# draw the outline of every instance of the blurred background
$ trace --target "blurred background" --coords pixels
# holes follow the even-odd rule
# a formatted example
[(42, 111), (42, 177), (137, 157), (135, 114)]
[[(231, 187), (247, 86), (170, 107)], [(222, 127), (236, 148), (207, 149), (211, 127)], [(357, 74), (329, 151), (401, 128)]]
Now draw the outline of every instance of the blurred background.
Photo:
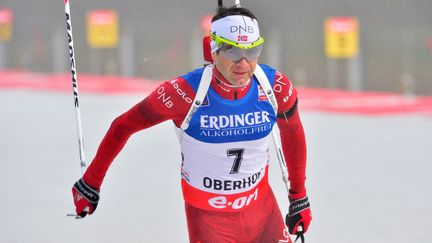
[[(257, 0), (243, 0), (243, 6), (251, 9), (259, 19), (262, 33), (266, 41), (261, 61), (274, 66), (286, 74), (298, 86), (323, 87), (359, 90), (387, 91), (409, 94), (432, 95), (432, 0), (329, 0), (325, 1), (309, 0), (296, 1), (276, 0), (267, 3)], [(201, 27), (205, 16), (213, 14), (218, 1), (159, 1), (155, 0), (137, 1), (95, 0), (91, 1), (73, 0), (71, 7), (78, 72), (109, 75), (136, 76), (152, 80), (166, 80), (202, 65), (201, 39), (205, 30)], [(3, 17), (0, 45), (0, 69), (17, 69), (48, 73), (63, 73), (68, 71), (67, 46), (63, 1), (42, 0), (34, 1), (0, 0), (0, 7), (5, 15), (11, 15), (10, 21)], [(357, 22), (357, 28), (351, 30), (359, 41), (335, 35), (343, 41), (356, 41), (355, 52), (347, 56), (330, 56), (326, 51), (325, 33), (332, 34), (333, 30), (324, 28), (325, 20), (333, 16), (345, 16)], [(108, 16), (108, 24), (98, 29), (97, 14), (100, 9), (115, 11), (117, 20), (109, 20), (112, 16)], [(98, 34), (105, 35), (105, 42), (112, 38), (118, 39), (107, 46), (102, 38), (91, 43), (90, 37)], [(11, 35), (6, 34), (8, 27)], [(225, 1), (228, 6), (232, 1)]]
[[(260, 62), (270, 64), (286, 74), (297, 87), (300, 109), (308, 147), (307, 188), (314, 218), (306, 237), (306, 242), (343, 243), (432, 242), (432, 222), (428, 216), (432, 214), (431, 146), (432, 124), (432, 0), (426, 0), (275, 0), (269, 1), (243, 0), (242, 5), (252, 10), (258, 18), (265, 41)], [(63, 0), (0, 0), (0, 152), (0, 243), (48, 243), (189, 242), (180, 185), (180, 150), (171, 122), (166, 122), (132, 136), (109, 170), (101, 191), (101, 199), (95, 214), (83, 220), (76, 220), (65, 215), (74, 211), (70, 188), (80, 176), (77, 136), (70, 74), (68, 46)], [(91, 162), (104, 135), (113, 119), (141, 100), (161, 82), (203, 65), (202, 38), (206, 31), (206, 19), (216, 11), (217, 1), (97, 0), (71, 0), (71, 7), (75, 53), (78, 73), (84, 142), (87, 162)], [(286, 213), (289, 205), (274, 151), (270, 148), (271, 154), (269, 178), (282, 212)], [(224, 0), (226, 6), (234, 1)]]

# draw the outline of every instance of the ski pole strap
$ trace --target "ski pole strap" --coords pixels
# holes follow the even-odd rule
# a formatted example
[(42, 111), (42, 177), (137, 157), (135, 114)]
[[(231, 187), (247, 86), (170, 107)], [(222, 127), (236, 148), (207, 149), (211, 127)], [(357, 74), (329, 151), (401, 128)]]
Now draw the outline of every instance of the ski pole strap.
[(306, 242), (305, 241), (304, 232), (304, 227), (303, 223), (301, 223), (297, 226), (296, 237), (294, 241), (294, 243), (298, 241), (300, 238), (301, 242), (302, 243)]
[(298, 239), (302, 240), (301, 241), (301, 243), (304, 243), (305, 241), (305, 239), (303, 233), (299, 233), (298, 235), (297, 233), (297, 236), (294, 242), (294, 243), (297, 242)]

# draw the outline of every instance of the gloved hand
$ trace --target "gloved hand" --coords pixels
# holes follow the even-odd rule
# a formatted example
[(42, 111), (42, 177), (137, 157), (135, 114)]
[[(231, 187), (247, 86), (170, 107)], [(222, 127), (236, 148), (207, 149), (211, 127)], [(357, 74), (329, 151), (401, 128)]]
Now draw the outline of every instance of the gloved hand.
[[(298, 193), (290, 192), (289, 198), (290, 202), (289, 211), (286, 217), (285, 221), (288, 228), (290, 234), (300, 236), (304, 234), (308, 229), (310, 223), (312, 219), (312, 215), (311, 213), (310, 206), (306, 192)], [(298, 231), (299, 226), (301, 225), (302, 231)]]
[(78, 216), (82, 218), (86, 216), (88, 212), (88, 214), (92, 214), (96, 209), (99, 199), (99, 192), (97, 189), (93, 188), (86, 184), (82, 178), (81, 179), (77, 181), (74, 185), (72, 189), (73, 198), (76, 209), (75, 210)]

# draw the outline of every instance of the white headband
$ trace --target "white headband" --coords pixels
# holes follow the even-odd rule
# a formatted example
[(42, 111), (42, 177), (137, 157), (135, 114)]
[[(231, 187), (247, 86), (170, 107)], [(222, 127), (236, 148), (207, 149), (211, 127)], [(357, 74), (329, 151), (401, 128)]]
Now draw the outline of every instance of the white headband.
[[(249, 17), (241, 15), (231, 15), (217, 20), (212, 23), (211, 28), (211, 33), (217, 36), (236, 42), (240, 44), (249, 44), (256, 41), (260, 38), (260, 33), (257, 21)], [(213, 41), (211, 41), (211, 53), (216, 52), (220, 47)]]

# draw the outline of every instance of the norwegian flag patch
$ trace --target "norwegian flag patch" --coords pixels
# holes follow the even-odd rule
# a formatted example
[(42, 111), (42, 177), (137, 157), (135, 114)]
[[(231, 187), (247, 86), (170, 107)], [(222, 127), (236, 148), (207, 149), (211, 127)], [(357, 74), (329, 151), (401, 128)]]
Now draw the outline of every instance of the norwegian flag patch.
[(261, 85), (259, 85), (258, 88), (258, 100), (261, 101), (267, 100), (267, 97)]
[(237, 39), (237, 41), (242, 41), (247, 42), (248, 40), (248, 36), (246, 35), (239, 35)]

